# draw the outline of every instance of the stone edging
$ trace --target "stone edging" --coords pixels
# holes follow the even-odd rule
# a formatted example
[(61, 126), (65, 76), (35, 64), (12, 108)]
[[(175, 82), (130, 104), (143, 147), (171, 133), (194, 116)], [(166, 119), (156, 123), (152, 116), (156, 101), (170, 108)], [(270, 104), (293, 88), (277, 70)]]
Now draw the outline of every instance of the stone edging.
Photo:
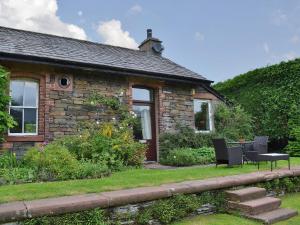
[(61, 197), (27, 201), (23, 201), (0, 204), (0, 223), (16, 221), (37, 217), (49, 215), (49, 216), (75, 212), (87, 210), (95, 208), (107, 208), (142, 202), (155, 200), (170, 197), (176, 194), (189, 194), (232, 187), (257, 183), (285, 177), (300, 176), (300, 167), (294, 167), (292, 170), (282, 169), (271, 172), (272, 171), (262, 171), (245, 174), (212, 178), (208, 179), (188, 181), (177, 183), (166, 184), (156, 187), (146, 187), (115, 191), (98, 193), (99, 194), (90, 194), (70, 196)]

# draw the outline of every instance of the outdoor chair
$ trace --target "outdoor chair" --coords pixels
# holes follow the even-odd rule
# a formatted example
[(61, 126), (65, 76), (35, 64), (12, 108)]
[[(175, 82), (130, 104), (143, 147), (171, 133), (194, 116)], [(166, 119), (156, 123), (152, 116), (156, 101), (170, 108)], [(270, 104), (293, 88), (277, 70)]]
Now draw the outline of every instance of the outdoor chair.
[(267, 136), (256, 136), (253, 143), (245, 146), (245, 150), (244, 154), (247, 161), (258, 162), (259, 160), (259, 155), (268, 153), (268, 141), (269, 137)]
[(216, 166), (217, 168), (218, 164), (226, 164), (229, 166), (237, 165), (241, 165), (241, 167), (243, 163), (242, 154), (242, 149), (239, 145), (239, 147), (227, 147), (227, 145), (224, 138), (220, 139), (212, 139), (213, 145), (214, 145), (216, 161)]

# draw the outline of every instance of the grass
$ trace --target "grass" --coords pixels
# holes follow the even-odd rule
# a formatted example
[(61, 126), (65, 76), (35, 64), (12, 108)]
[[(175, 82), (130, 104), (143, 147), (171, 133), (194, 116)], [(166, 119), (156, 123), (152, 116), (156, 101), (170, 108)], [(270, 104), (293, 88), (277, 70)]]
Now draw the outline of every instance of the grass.
[[(219, 166), (216, 169), (215, 166), (182, 168), (174, 170), (160, 170), (138, 169), (132, 169), (120, 172), (116, 172), (112, 176), (100, 179), (94, 179), (74, 180), (55, 182), (34, 183), (13, 185), (0, 186), (0, 203), (23, 200), (28, 200), (52, 197), (60, 196), (73, 195), (88, 193), (93, 193), (138, 187), (151, 186), (155, 186), (167, 183), (178, 182), (190, 180), (210, 178), (213, 177), (235, 175), (257, 171), (257, 167), (254, 165), (246, 164), (242, 167), (237, 167), (229, 168), (226, 166)], [(291, 165), (300, 165), (300, 158), (291, 158)], [(279, 168), (287, 167), (287, 161), (281, 161), (277, 164)], [(270, 165), (262, 163), (261, 170), (270, 168)]]
[[(174, 225), (223, 225), (227, 224), (234, 225), (256, 225), (261, 224), (261, 223), (247, 219), (237, 216), (225, 214), (213, 214), (215, 215), (211, 215), (205, 216), (203, 215), (192, 218), (187, 219), (173, 224)], [(293, 194), (289, 194), (283, 197), (282, 198), (282, 207), (287, 208), (296, 209), (299, 213), (300, 211), (300, 193), (297, 193)], [(277, 223), (275, 224), (280, 225), (299, 225), (300, 223), (300, 215), (297, 216), (292, 218), (288, 220)]]

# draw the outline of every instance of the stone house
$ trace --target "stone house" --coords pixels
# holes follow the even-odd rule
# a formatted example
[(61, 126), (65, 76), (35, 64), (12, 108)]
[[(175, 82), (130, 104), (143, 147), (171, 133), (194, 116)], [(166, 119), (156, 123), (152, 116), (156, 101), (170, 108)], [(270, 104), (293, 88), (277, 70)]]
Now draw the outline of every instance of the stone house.
[(213, 114), (213, 103), (223, 98), (210, 86), (212, 82), (204, 77), (181, 66), (162, 56), (163, 47), (160, 40), (152, 37), (152, 31), (147, 29), (147, 38), (139, 45), (139, 50), (135, 50), (68, 38), (2, 27), (0, 27), (0, 64), (10, 71), (10, 94), (12, 99), (9, 108), (10, 113), (18, 123), (16, 127), (10, 130), (2, 147), (15, 151), (18, 155), (22, 155), (27, 147), (38, 143), (47, 142), (64, 135), (70, 135), (77, 132), (76, 124), (80, 121), (96, 121), (100, 115), (93, 111), (88, 110), (84, 102), (93, 91), (107, 96), (120, 96), (137, 115), (141, 123), (141, 129), (135, 133), (136, 138), (149, 144), (149, 149), (147, 153), (147, 160), (155, 162), (158, 158), (158, 135), (163, 132), (175, 131), (177, 124), (187, 125), (200, 132), (210, 132), (214, 129)]

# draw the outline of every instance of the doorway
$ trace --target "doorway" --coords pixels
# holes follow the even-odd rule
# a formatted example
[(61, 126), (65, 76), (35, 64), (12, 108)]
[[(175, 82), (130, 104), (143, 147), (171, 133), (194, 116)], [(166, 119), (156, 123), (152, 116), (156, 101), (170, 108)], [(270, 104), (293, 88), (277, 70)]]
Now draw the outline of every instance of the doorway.
[(132, 108), (138, 119), (137, 124), (133, 127), (133, 131), (135, 139), (142, 143), (148, 144), (148, 149), (146, 153), (146, 157), (147, 161), (157, 161), (156, 137), (156, 129), (155, 110), (154, 91), (155, 90), (140, 86), (133, 86), (132, 89), (132, 96), (133, 104)]

